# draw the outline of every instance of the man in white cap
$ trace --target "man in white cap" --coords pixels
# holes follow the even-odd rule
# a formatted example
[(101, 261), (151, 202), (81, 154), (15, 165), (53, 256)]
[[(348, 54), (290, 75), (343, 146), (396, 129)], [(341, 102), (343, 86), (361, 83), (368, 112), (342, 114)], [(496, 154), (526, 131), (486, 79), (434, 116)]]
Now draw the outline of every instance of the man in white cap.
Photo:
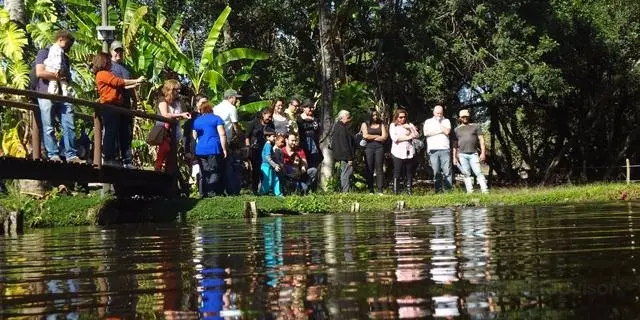
[(235, 90), (233, 89), (229, 89), (224, 92), (223, 101), (214, 107), (213, 113), (218, 116), (224, 121), (225, 125), (225, 131), (227, 138), (227, 142), (230, 144), (233, 139), (235, 134), (239, 133), (238, 118), (236, 104), (239, 97), (243, 97)]
[(424, 135), (426, 136), (428, 152), (432, 169), (434, 173), (434, 180), (435, 192), (439, 193), (452, 190), (451, 160), (449, 135), (451, 130), (451, 124), (449, 120), (443, 116), (443, 107), (437, 104), (433, 110), (433, 117), (425, 121), (423, 129)]
[[(133, 119), (131, 116), (122, 114), (120, 117), (118, 140), (123, 166), (127, 168), (134, 168), (133, 163), (133, 155), (131, 147), (131, 144), (133, 136)], [(131, 73), (124, 64), (124, 49), (123, 44), (119, 41), (113, 41), (110, 45), (112, 62), (111, 71), (114, 75), (122, 79), (132, 79)], [(134, 89), (119, 88), (120, 93), (123, 98), (123, 107), (130, 109), (135, 109), (137, 102)]]
[(488, 193), (488, 188), (486, 179), (481, 170), (480, 161), (485, 161), (486, 157), (485, 143), (480, 125), (471, 122), (469, 110), (464, 109), (459, 111), (460, 125), (455, 130), (458, 140), (458, 145), (454, 150), (454, 165), (458, 165), (464, 176), (464, 182), (467, 193), (473, 193), (473, 178), (470, 171), (473, 170), (481, 189), (482, 193)]

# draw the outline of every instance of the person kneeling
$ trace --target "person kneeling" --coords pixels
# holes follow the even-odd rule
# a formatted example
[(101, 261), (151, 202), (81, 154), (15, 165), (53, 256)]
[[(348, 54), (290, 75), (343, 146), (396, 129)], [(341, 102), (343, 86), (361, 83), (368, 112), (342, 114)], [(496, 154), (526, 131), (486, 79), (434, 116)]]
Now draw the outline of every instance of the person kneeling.
[(289, 134), (286, 140), (286, 146), (281, 148), (284, 166), (284, 175), (287, 182), (287, 193), (293, 193), (297, 191), (305, 194), (315, 182), (317, 174), (317, 169), (308, 167), (306, 155), (303, 149), (299, 147), (299, 143), (298, 136), (294, 134)]

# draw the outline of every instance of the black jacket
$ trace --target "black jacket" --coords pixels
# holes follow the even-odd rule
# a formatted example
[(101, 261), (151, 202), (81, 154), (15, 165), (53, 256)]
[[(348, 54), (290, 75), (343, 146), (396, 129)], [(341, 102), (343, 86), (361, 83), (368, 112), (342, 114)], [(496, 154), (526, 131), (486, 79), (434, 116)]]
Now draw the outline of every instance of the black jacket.
[(353, 135), (348, 128), (342, 121), (338, 121), (334, 127), (334, 131), (332, 137), (332, 144), (334, 160), (339, 161), (350, 161), (354, 160), (355, 156), (355, 145)]

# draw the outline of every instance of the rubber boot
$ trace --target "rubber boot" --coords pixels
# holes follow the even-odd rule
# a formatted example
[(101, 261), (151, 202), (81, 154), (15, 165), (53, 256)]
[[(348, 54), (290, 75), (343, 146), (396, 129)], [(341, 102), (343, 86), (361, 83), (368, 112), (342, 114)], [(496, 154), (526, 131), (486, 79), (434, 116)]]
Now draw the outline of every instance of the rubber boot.
[(464, 177), (464, 182), (466, 190), (466, 194), (467, 192), (468, 194), (473, 192), (473, 178), (471, 177)]
[(406, 187), (406, 191), (408, 195), (412, 195), (412, 178), (409, 178), (407, 181)]
[(488, 189), (487, 182), (486, 178), (482, 175), (477, 177), (477, 181), (480, 186), (481, 192), (484, 194), (488, 193)]
[(395, 178), (393, 180), (393, 194), (396, 195), (398, 194), (398, 180), (399, 179)]

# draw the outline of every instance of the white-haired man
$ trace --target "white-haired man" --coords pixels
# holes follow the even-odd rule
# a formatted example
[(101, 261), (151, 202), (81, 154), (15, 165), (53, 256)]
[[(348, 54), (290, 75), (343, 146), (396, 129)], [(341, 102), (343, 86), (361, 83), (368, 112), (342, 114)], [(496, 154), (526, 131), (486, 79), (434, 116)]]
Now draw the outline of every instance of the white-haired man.
[(433, 110), (433, 117), (425, 121), (423, 130), (424, 134), (427, 138), (427, 146), (431, 164), (434, 174), (434, 182), (435, 192), (439, 193), (452, 190), (451, 162), (449, 134), (451, 130), (451, 124), (449, 120), (443, 117), (443, 107), (437, 104)]
[(355, 146), (352, 132), (351, 131), (348, 126), (352, 119), (350, 113), (345, 110), (341, 110), (338, 114), (332, 136), (332, 145), (334, 160), (340, 162), (340, 170), (341, 192), (345, 193), (350, 191), (350, 179), (353, 173), (353, 161), (355, 157)]

